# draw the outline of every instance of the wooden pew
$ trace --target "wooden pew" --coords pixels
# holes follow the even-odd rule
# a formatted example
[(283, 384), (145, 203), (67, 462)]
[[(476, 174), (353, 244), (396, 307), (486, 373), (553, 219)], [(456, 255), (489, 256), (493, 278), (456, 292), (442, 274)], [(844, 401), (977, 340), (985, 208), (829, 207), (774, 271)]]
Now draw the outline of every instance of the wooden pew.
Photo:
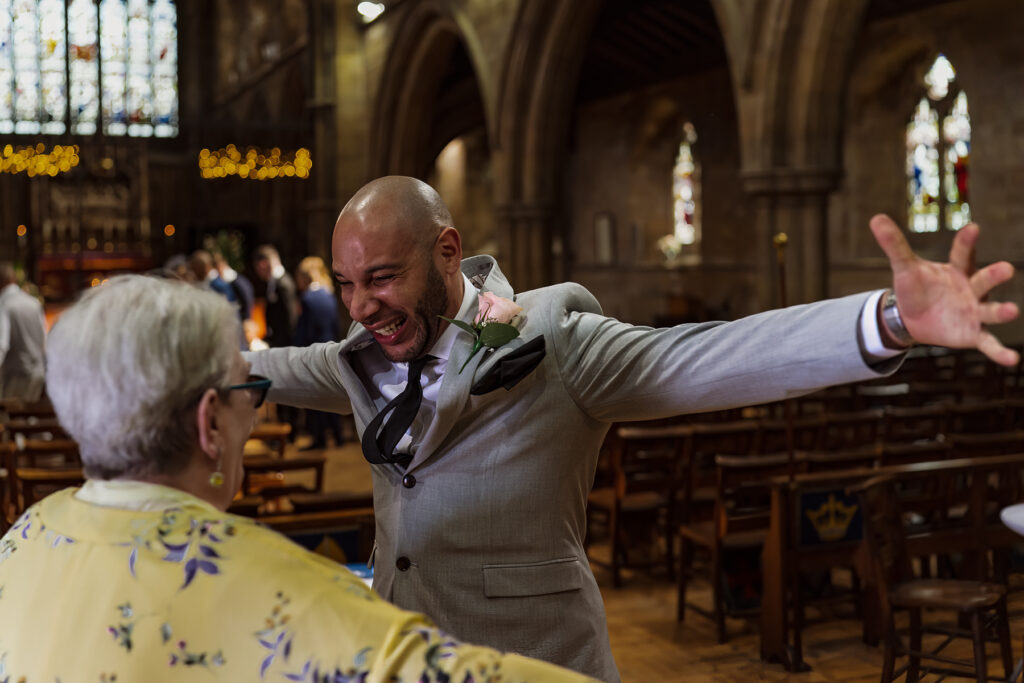
[[(761, 659), (781, 663), (790, 671), (806, 670), (802, 654), (803, 606), (800, 602), (799, 579), (801, 572), (857, 564), (861, 540), (859, 503), (847, 489), (874, 476), (889, 475), (899, 481), (912, 484), (927, 481), (969, 482), (969, 488), (961, 493), (967, 506), (966, 514), (930, 528), (925, 527), (908, 536), (908, 548), (912, 556), (921, 557), (939, 553), (963, 552), (968, 573), (979, 578), (985, 573), (987, 551), (1017, 545), (1021, 538), (998, 520), (998, 508), (1021, 499), (1019, 471), (1024, 462), (1024, 453), (1006, 455), (928, 462), (878, 468), (796, 475), (772, 478), (771, 520), (762, 558), (764, 585), (761, 618)], [(865, 618), (865, 639), (870, 641), (879, 635), (870, 609)], [(819, 525), (809, 528), (810, 511), (818, 515)], [(866, 610), (875, 603), (864, 600)]]

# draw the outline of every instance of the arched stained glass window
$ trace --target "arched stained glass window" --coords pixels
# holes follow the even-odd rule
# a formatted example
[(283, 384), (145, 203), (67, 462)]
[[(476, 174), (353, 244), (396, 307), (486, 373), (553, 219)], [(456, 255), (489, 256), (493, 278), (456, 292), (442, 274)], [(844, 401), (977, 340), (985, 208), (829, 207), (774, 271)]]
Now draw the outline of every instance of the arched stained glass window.
[(679, 145), (673, 172), (673, 201), (674, 235), (681, 245), (694, 245), (700, 242), (700, 232), (697, 214), (697, 205), (699, 193), (699, 169), (693, 155), (692, 146), (698, 138), (693, 123), (686, 122), (683, 129), (683, 138)]
[(93, 134), (168, 137), (178, 135), (177, 10), (173, 0), (0, 0), (0, 134)]
[(962, 90), (954, 90), (956, 71), (944, 55), (939, 55), (923, 79), (926, 92), (917, 105), (907, 127), (907, 132), (908, 224), (912, 232), (936, 232), (943, 229), (958, 230), (971, 220), (968, 190), (968, 169), (971, 130), (967, 96)]

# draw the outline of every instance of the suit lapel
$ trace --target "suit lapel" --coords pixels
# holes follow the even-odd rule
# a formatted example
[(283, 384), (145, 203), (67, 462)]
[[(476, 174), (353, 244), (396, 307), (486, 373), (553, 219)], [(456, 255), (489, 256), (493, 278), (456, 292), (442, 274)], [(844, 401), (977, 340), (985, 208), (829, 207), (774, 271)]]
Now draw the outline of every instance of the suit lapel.
[(377, 410), (363, 382), (356, 371), (351, 361), (351, 354), (371, 346), (375, 343), (369, 332), (360, 325), (357, 330), (342, 342), (338, 352), (338, 365), (343, 384), (346, 388), (353, 410), (353, 415), (357, 428), (357, 433), (361, 435), (365, 427), (376, 414)]
[[(472, 350), (473, 341), (469, 334), (460, 333), (453, 344), (439, 392), (434, 420), (421, 442), (416, 454), (408, 467), (410, 471), (430, 458), (446, 439), (466, 404), (478, 369), (485, 359), (490, 361), (496, 353), (488, 353), (486, 349), (479, 350), (460, 373), (460, 369)], [(513, 298), (513, 290), (491, 256), (477, 256), (464, 260), (462, 269), (465, 275), (482, 291), (489, 291), (506, 298)], [(471, 324), (478, 311), (478, 302), (474, 301), (464, 320)]]

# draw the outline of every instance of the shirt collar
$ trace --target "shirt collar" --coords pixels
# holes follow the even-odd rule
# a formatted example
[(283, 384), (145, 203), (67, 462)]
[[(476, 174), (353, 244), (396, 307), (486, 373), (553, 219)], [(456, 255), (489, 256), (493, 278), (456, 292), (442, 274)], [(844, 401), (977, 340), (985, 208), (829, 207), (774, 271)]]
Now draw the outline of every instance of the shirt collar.
[[(437, 340), (429, 352), (430, 356), (447, 361), (458, 334), (464, 333), (460, 328), (449, 323), (447, 327)], [(461, 305), (455, 319), (463, 321), (469, 313), (479, 292), (466, 276), (462, 274), (464, 293)]]

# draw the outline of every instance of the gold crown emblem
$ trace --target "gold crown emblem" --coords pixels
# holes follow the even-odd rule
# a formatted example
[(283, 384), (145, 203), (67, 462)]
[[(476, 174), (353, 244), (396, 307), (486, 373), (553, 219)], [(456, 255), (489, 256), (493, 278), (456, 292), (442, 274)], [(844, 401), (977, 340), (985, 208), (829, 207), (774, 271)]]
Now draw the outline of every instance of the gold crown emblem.
[(821, 540), (827, 542), (836, 541), (844, 538), (858, 508), (857, 504), (847, 505), (836, 499), (835, 494), (829, 494), (828, 500), (821, 505), (817, 510), (807, 510), (806, 514), (817, 532)]

